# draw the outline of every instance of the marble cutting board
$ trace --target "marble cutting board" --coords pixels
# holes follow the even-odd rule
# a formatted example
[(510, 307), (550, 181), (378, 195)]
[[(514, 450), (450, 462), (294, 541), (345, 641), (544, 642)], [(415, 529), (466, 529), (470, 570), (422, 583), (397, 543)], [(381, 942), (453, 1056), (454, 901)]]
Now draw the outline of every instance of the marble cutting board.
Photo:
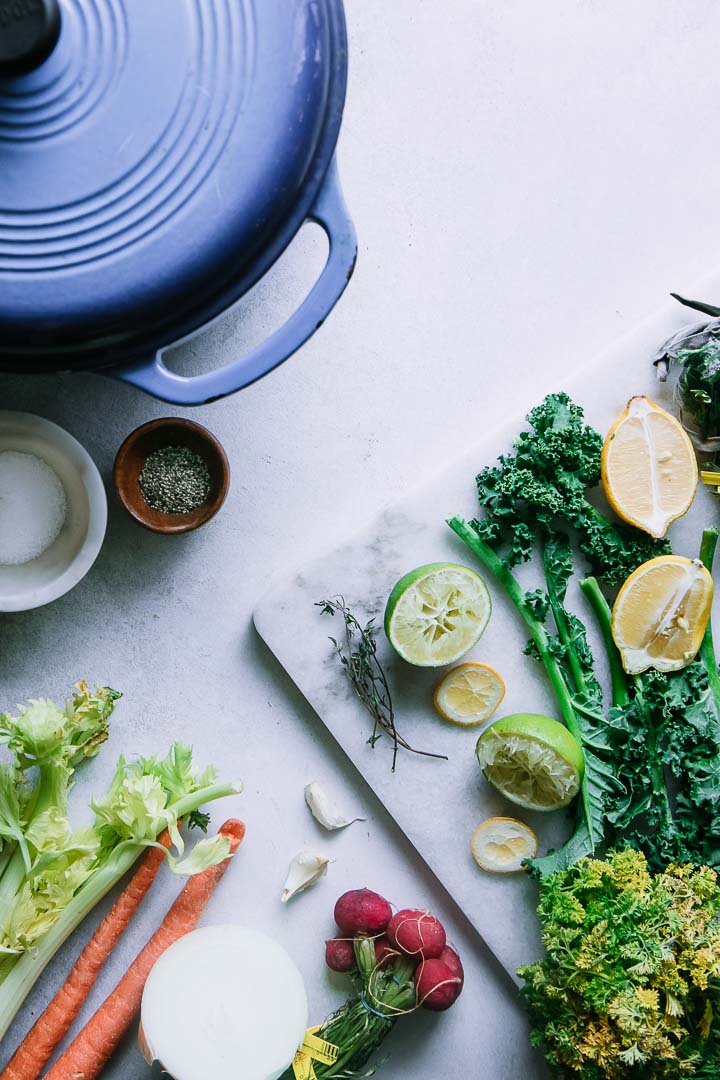
[[(259, 603), (254, 614), (255, 627), (332, 734), (513, 979), (518, 966), (540, 956), (541, 946), (534, 912), (538, 887), (522, 875), (494, 876), (479, 871), (470, 854), (469, 841), (475, 826), (490, 815), (507, 814), (523, 817), (538, 832), (541, 853), (562, 841), (573, 823), (565, 814), (520, 814), (484, 781), (473, 755), (478, 729), (466, 731), (444, 723), (433, 710), (432, 694), (439, 672), (412, 668), (395, 658), (381, 631), (378, 650), (390, 677), (399, 731), (415, 746), (449, 755), (447, 763), (401, 752), (395, 773), (391, 772), (390, 744), (383, 738), (373, 750), (366, 742), (372, 722), (349, 689), (327, 636), (342, 631), (337, 619), (322, 615), (314, 602), (341, 592), (358, 616), (376, 617), (381, 626), (386, 598), (397, 578), (416, 565), (447, 559), (474, 565), (471, 554), (444, 523), (453, 514), (471, 518), (476, 512), (474, 478), (478, 470), (508, 449), (523, 423), (521, 416), (511, 416), (487, 433), (469, 453), (409, 497), (384, 509), (372, 522), (336, 550), (324, 554), (277, 584)], [(547, 392), (565, 389), (585, 410), (587, 420), (604, 433), (632, 394), (644, 393), (671, 409), (671, 385), (658, 383), (650, 360), (657, 346), (679, 327), (702, 318), (675, 304), (661, 310), (560, 386), (547, 386)], [(508, 686), (497, 716), (518, 711), (557, 712), (542, 669), (522, 653), (527, 635), (510, 604), (482, 569), (492, 595), (494, 612), (485, 634), (468, 658), (487, 662), (499, 670)], [(674, 550), (695, 556), (703, 524), (720, 521), (720, 505), (713, 493), (701, 489), (690, 513), (670, 529)], [(701, 283), (692, 295), (720, 296), (720, 274)], [(591, 621), (578, 590), (569, 594), (570, 605)]]

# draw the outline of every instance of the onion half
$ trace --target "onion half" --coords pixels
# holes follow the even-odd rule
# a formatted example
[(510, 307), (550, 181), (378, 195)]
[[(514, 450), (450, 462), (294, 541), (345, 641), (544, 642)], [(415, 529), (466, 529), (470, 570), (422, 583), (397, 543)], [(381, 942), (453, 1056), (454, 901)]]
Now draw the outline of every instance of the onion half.
[(156, 1062), (175, 1080), (259, 1080), (277, 1080), (291, 1063), (304, 1038), (308, 1022), (308, 1006), (302, 976), (284, 948), (261, 932), (232, 924), (198, 928), (176, 942), (156, 961), (142, 995), (140, 1047), (149, 1064)]

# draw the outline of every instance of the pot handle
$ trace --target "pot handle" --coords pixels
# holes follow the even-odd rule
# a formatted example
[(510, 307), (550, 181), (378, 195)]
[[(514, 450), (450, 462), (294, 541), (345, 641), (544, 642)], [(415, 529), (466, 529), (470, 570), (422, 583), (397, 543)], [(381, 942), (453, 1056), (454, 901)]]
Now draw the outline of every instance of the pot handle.
[(336, 163), (334, 158), (307, 220), (319, 224), (328, 236), (329, 251), (327, 260), (319, 278), (301, 305), (277, 331), (246, 355), (218, 369), (196, 376), (181, 376), (168, 369), (162, 360), (162, 349), (149, 361), (104, 372), (137, 387), (166, 402), (186, 406), (205, 404), (237, 391), (263, 376), (292, 355), (319, 328), (341, 296), (353, 273), (357, 256), (357, 242), (355, 230), (343, 198)]

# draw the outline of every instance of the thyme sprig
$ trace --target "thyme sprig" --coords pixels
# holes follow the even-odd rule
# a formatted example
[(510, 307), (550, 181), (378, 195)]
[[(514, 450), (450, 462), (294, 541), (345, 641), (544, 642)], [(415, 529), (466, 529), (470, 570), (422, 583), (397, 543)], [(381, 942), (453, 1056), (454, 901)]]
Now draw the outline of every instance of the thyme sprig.
[(424, 756), (447, 760), (447, 756), (414, 748), (397, 730), (391, 693), (385, 672), (377, 656), (376, 628), (374, 619), (370, 619), (363, 627), (347, 606), (344, 598), (339, 595), (316, 603), (323, 613), (331, 616), (340, 615), (344, 623), (344, 638), (340, 640), (330, 636), (331, 641), (355, 693), (373, 719), (373, 730), (367, 741), (372, 748), (384, 734), (391, 739), (393, 746), (392, 771), (396, 768), (397, 755), (400, 749)]

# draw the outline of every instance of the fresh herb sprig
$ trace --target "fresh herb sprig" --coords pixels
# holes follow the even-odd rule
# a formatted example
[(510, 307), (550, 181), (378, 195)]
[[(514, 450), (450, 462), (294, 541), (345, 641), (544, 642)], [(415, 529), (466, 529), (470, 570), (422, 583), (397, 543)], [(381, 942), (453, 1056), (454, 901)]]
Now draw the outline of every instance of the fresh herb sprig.
[(332, 643), (355, 693), (373, 719), (373, 730), (367, 741), (373, 748), (384, 734), (391, 739), (393, 746), (392, 771), (395, 771), (398, 752), (402, 749), (419, 755), (446, 760), (446, 755), (416, 749), (400, 734), (396, 726), (394, 707), (387, 677), (377, 654), (376, 627), (373, 619), (362, 625), (348, 607), (342, 596), (337, 596), (315, 603), (322, 613), (332, 616), (340, 615), (344, 623), (344, 639), (329, 638)]

